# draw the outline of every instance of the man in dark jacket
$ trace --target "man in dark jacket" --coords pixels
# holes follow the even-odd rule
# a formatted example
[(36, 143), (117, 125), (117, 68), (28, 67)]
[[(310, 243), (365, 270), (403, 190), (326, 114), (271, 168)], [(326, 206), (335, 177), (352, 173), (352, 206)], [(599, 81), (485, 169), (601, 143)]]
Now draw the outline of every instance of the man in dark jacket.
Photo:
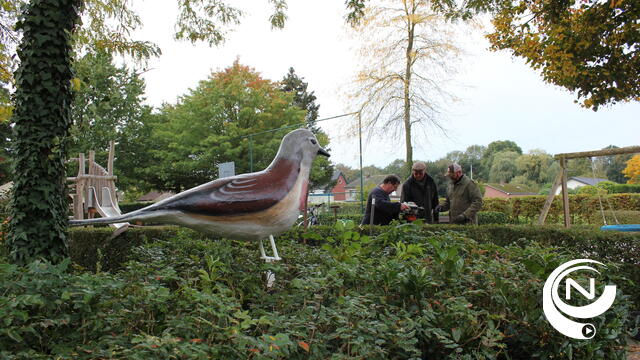
[(367, 225), (371, 224), (372, 203), (375, 199), (375, 206), (373, 206), (373, 225), (388, 225), (392, 220), (397, 219), (401, 210), (407, 210), (410, 208), (406, 205), (398, 202), (391, 202), (389, 196), (393, 191), (397, 190), (401, 180), (395, 175), (388, 175), (383, 181), (383, 183), (371, 190), (368, 198), (364, 217), (361, 225)]
[(449, 166), (445, 176), (449, 177), (451, 181), (448, 188), (446, 200), (444, 205), (438, 205), (438, 211), (449, 211), (449, 215), (450, 223), (457, 224), (478, 224), (477, 213), (481, 210), (483, 201), (481, 193), (474, 181), (462, 174), (462, 169), (459, 164), (455, 163)]
[(426, 163), (418, 161), (413, 164), (412, 169), (412, 175), (404, 183), (402, 187), (401, 202), (413, 202), (420, 207), (424, 208), (423, 212), (418, 213), (418, 217), (423, 219), (428, 223), (438, 223), (438, 214), (434, 211), (439, 202), (438, 198), (437, 187), (432, 177), (427, 174), (426, 169)]

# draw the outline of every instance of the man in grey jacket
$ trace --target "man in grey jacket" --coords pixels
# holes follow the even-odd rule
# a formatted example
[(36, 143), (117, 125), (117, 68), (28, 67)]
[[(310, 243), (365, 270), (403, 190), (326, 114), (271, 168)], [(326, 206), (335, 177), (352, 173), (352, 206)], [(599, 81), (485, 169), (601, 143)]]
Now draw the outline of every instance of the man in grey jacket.
[(444, 204), (437, 207), (438, 212), (449, 211), (449, 221), (453, 224), (478, 224), (477, 213), (482, 207), (482, 196), (480, 190), (473, 180), (462, 174), (462, 169), (459, 164), (455, 163), (449, 165), (446, 175), (451, 181), (447, 190), (447, 196)]

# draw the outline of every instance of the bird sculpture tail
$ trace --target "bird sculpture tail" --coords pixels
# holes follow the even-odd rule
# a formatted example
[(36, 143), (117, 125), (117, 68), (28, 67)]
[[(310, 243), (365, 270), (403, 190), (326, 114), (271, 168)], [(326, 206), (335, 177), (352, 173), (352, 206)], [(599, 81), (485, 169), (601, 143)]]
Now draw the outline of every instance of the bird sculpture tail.
[(70, 220), (69, 223), (70, 226), (74, 226), (97, 225), (106, 224), (123, 223), (130, 222), (134, 220), (139, 220), (144, 217), (139, 209), (138, 210), (125, 214), (117, 216), (99, 218), (79, 220)]
[(79, 220), (70, 220), (69, 223), (70, 226), (75, 226), (94, 225), (105, 224), (120, 223), (127, 222), (131, 219), (126, 215), (120, 215), (122, 216), (113, 217), (99, 218)]

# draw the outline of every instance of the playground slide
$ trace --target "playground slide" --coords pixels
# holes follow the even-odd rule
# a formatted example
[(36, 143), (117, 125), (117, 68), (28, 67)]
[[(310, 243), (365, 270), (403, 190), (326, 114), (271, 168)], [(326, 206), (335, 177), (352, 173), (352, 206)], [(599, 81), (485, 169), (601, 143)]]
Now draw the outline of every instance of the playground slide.
[[(100, 215), (102, 217), (111, 217), (120, 216), (121, 214), (120, 210), (117, 206), (113, 204), (112, 199), (109, 188), (105, 187), (102, 188), (102, 197), (105, 201), (105, 205), (101, 206), (97, 198), (95, 188), (91, 187), (89, 189), (92, 205)], [(119, 229), (130, 224), (127, 223), (113, 223), (109, 225), (117, 229)]]

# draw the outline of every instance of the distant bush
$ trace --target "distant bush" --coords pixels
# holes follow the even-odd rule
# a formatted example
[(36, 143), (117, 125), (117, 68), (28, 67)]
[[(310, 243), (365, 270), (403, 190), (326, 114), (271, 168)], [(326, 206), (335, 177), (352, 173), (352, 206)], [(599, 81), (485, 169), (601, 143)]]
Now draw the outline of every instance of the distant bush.
[(595, 186), (589, 185), (585, 185), (587, 186), (583, 186), (576, 189), (576, 193), (579, 194), (594, 195), (598, 195), (599, 190), (600, 191), (600, 195), (603, 195), (609, 192), (603, 189), (599, 189)]
[(640, 193), (640, 184), (617, 184), (611, 188), (610, 193)]
[(152, 202), (123, 202), (118, 204), (119, 208), (121, 209), (122, 213), (127, 213), (143, 208), (152, 204), (154, 203)]

